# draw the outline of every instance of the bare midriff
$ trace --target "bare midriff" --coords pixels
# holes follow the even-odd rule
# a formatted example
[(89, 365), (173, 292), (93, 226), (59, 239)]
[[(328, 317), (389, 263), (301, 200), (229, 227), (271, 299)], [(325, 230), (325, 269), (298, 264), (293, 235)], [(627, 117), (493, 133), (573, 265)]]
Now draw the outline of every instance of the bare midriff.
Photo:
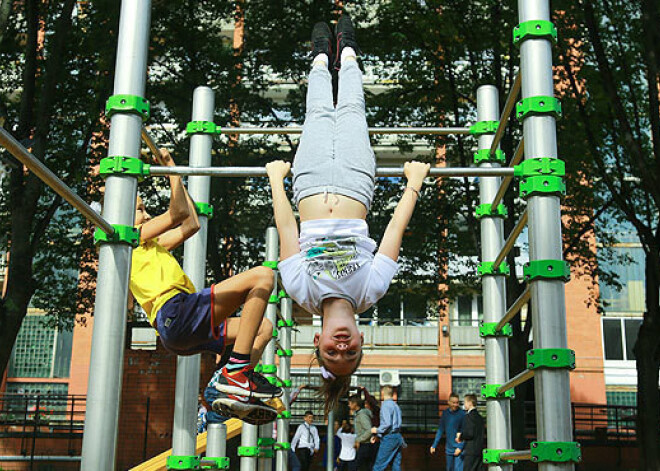
[(322, 193), (303, 198), (298, 205), (299, 213), (301, 222), (320, 219), (365, 219), (367, 214), (367, 208), (361, 203), (354, 199), (347, 196), (330, 193)]

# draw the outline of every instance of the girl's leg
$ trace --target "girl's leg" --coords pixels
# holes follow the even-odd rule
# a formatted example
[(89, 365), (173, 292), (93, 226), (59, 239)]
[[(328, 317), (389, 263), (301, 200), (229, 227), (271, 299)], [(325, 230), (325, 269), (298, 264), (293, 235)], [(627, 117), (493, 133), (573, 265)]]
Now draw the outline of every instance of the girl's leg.
[(250, 355), (272, 290), (274, 278), (271, 269), (264, 267), (257, 267), (234, 276), (215, 285), (212, 294), (213, 322), (216, 327), (242, 306), (243, 307), (240, 319), (240, 330), (236, 333), (233, 353), (241, 355)]
[[(266, 346), (271, 339), (273, 330), (272, 324), (269, 320), (264, 318), (259, 326), (250, 354), (250, 364), (253, 368), (258, 363)], [(241, 318), (230, 318), (226, 320), (227, 325), (225, 341), (226, 344), (234, 344), (240, 331), (241, 322)]]
[(338, 98), (336, 112), (335, 151), (337, 162), (350, 176), (351, 180), (349, 184), (351, 190), (356, 193), (361, 201), (369, 208), (373, 197), (376, 166), (375, 157), (370, 142), (366, 117), (364, 93), (362, 79), (362, 73), (354, 57), (345, 57), (342, 61), (342, 65), (339, 74)]
[(331, 183), (330, 179), (325, 182), (324, 178), (329, 178), (329, 173), (333, 166), (334, 148), (333, 150), (334, 118), (335, 112), (333, 103), (331, 75), (325, 62), (316, 62), (309, 75), (306, 105), (306, 115), (302, 134), (293, 165), (293, 180), (294, 200), (297, 204), (299, 200), (314, 193), (314, 189)]

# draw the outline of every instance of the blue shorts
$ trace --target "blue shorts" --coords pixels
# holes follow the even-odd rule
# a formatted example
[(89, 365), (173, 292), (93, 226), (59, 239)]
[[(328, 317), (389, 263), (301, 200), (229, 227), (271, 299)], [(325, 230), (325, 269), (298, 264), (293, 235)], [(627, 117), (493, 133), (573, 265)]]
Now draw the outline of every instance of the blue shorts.
[(179, 293), (167, 301), (157, 313), (156, 322), (156, 327), (165, 348), (173, 353), (182, 356), (191, 355), (206, 351), (222, 355), (225, 348), (226, 329), (227, 325), (225, 320), (217, 327), (213, 328), (213, 284), (210, 288), (206, 288), (199, 292), (190, 294), (186, 293)]

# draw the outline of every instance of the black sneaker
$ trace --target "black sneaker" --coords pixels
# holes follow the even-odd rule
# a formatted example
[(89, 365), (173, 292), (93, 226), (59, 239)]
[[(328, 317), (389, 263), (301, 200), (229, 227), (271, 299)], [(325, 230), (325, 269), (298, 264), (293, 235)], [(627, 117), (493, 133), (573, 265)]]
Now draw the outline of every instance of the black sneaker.
[(274, 421), (277, 416), (277, 410), (257, 399), (240, 396), (230, 395), (219, 391), (211, 387), (207, 387), (204, 396), (207, 402), (211, 405), (212, 411), (223, 417), (234, 417), (253, 425), (263, 425)]
[(360, 51), (360, 50), (356, 40), (355, 30), (351, 18), (345, 12), (337, 22), (335, 29), (335, 34), (336, 42), (334, 68), (338, 71), (341, 67), (341, 52), (344, 47), (350, 47), (354, 49), (357, 55)]
[(209, 386), (214, 388), (226, 394), (246, 397), (251, 398), (270, 398), (282, 395), (282, 389), (271, 384), (268, 380), (248, 366), (239, 370), (230, 372), (224, 367), (215, 372), (209, 384)]
[(318, 54), (325, 53), (328, 57), (328, 66), (330, 68), (334, 58), (332, 49), (333, 39), (333, 35), (329, 26), (323, 22), (319, 22), (314, 25), (312, 32), (311, 39), (313, 49), (312, 52), (312, 57), (316, 57)]

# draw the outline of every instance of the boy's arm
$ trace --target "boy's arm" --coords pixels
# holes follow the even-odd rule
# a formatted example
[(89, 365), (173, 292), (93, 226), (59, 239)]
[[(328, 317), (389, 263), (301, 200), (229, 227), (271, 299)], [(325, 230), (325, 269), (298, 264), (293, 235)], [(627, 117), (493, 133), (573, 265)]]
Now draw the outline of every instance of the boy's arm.
[(396, 262), (398, 258), (403, 236), (413, 213), (423, 182), (429, 171), (431, 165), (418, 162), (407, 162), (404, 166), (404, 173), (407, 179), (407, 185), (405, 190), (384, 233), (378, 252), (388, 257)]
[(267, 164), (266, 168), (270, 183), (272, 195), (274, 216), (280, 240), (280, 260), (284, 260), (300, 252), (298, 226), (292, 208), (285, 191), (283, 179), (288, 175), (291, 165), (283, 161), (275, 161)]
[(168, 250), (172, 250), (180, 245), (193, 235), (198, 232), (200, 225), (197, 213), (197, 209), (194, 202), (188, 193), (184, 186), (183, 187), (186, 199), (189, 215), (179, 226), (166, 232), (159, 237), (159, 244)]

